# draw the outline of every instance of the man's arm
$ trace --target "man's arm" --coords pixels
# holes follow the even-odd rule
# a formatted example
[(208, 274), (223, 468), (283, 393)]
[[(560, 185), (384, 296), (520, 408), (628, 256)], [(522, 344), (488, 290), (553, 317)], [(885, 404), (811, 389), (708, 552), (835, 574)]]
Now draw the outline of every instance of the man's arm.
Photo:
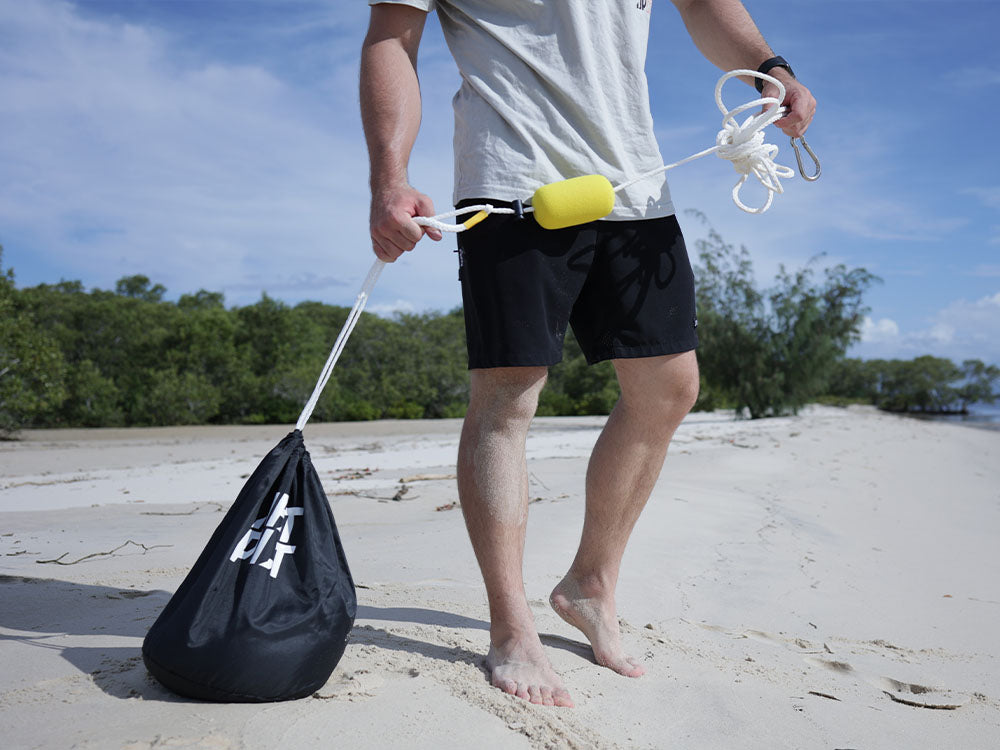
[(360, 85), (361, 113), (370, 159), (370, 182), (372, 194), (370, 228), (374, 252), (381, 260), (392, 262), (405, 251), (411, 250), (425, 233), (436, 241), (441, 239), (440, 231), (422, 228), (411, 220), (414, 215), (434, 215), (434, 206), (430, 198), (411, 187), (408, 182), (407, 166), (420, 124), (421, 101), (416, 69), (417, 51), (427, 13), (409, 6), (384, 4), (372, 6), (370, 25), (362, 47)]
[[(775, 56), (740, 0), (672, 0), (679, 11), (693, 41), (706, 58), (723, 70), (742, 69), (755, 70), (762, 62)], [(816, 101), (809, 90), (790, 75), (786, 69), (778, 67), (771, 70), (768, 74), (784, 83), (786, 93), (783, 105), (789, 108), (789, 114), (774, 123), (789, 136), (802, 136), (815, 115)], [(763, 96), (776, 96), (777, 90), (773, 84), (764, 82)], [(753, 78), (741, 77), (746, 82), (753, 85)]]

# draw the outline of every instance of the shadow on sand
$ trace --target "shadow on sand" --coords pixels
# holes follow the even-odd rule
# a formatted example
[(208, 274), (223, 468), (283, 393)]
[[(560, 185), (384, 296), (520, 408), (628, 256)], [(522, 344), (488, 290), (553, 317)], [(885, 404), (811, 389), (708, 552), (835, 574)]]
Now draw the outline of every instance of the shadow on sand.
[[(112, 697), (179, 702), (196, 702), (173, 694), (148, 675), (142, 661), (140, 642), (171, 596), (169, 591), (128, 589), (45, 578), (0, 575), (0, 626), (6, 630), (0, 634), (0, 643), (15, 643), (34, 648), (55, 650), (77, 670), (90, 676), (97, 687)], [(449, 662), (464, 661), (481, 668), (484, 654), (404, 636), (364, 623), (354, 625), (349, 644), (370, 645), (429, 657)], [(489, 622), (445, 611), (415, 607), (376, 607), (363, 605), (358, 607), (357, 620), (408, 623), (448, 628), (488, 631)], [(564, 649), (591, 661), (594, 657), (588, 645), (558, 636), (543, 634), (542, 639), (548, 646)], [(135, 639), (134, 645), (122, 644), (121, 638)]]

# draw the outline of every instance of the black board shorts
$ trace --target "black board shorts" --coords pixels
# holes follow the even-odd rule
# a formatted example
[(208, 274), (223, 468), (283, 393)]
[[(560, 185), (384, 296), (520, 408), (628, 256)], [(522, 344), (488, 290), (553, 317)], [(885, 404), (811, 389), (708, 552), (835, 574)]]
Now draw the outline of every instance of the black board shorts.
[[(548, 366), (560, 362), (566, 328), (570, 324), (587, 360), (591, 364), (608, 359), (658, 356), (694, 350), (697, 344), (694, 277), (676, 216), (644, 220), (598, 221), (558, 230), (540, 228), (530, 213), (522, 217), (494, 214), (457, 236), (459, 260), (470, 369), (522, 366)], [(475, 199), (458, 204), (490, 203), (496, 206), (511, 205), (487, 199)]]

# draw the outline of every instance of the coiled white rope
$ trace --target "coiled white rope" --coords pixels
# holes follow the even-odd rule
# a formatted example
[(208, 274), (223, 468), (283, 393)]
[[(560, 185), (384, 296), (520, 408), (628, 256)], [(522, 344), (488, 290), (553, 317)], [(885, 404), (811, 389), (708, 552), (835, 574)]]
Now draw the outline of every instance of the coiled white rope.
[[(784, 192), (779, 178), (794, 177), (793, 169), (773, 162), (779, 147), (764, 142), (763, 128), (784, 116), (788, 110), (780, 105), (786, 90), (779, 80), (767, 74), (742, 69), (728, 72), (718, 80), (715, 90), (715, 101), (723, 115), (722, 128), (716, 136), (716, 145), (671, 164), (663, 166), (615, 186), (613, 190), (617, 192), (651, 177), (714, 152), (731, 163), (741, 176), (732, 191), (733, 202), (748, 213), (763, 213), (771, 206), (774, 194)], [(377, 258), (372, 265), (315, 386), (296, 423), (296, 430), (302, 430), (310, 418), (353, 329), (357, 323), (385, 263)], [(464, 231), (489, 214), (515, 214), (515, 209), (485, 204), (467, 206), (430, 217), (412, 217), (418, 225), (454, 233)], [(760, 97), (727, 111), (722, 99), (722, 88), (727, 81), (738, 76), (758, 77), (773, 83), (778, 89), (778, 97)], [(768, 192), (766, 203), (756, 208), (745, 205), (740, 197), (740, 191), (752, 173)], [(481, 211), (484, 216), (471, 219), (462, 224), (450, 224), (441, 220)], [(803, 144), (815, 162), (817, 171), (811, 178), (804, 174), (797, 146), (795, 149), (800, 171), (808, 181), (819, 177), (819, 162), (803, 139)], [(748, 117), (741, 125), (735, 121), (737, 116), (756, 107), (767, 107), (762, 113)], [(534, 211), (531, 206), (523, 206), (523, 213)]]
[[(785, 93), (785, 87), (777, 78), (751, 70), (740, 69), (728, 72), (718, 79), (715, 89), (715, 101), (723, 116), (721, 129), (716, 136), (716, 145), (671, 164), (658, 168), (614, 187), (616, 192), (650, 177), (712, 153), (731, 162), (734, 168), (741, 176), (732, 191), (732, 198), (737, 207), (749, 213), (763, 213), (771, 206), (775, 193), (784, 193), (780, 178), (794, 177), (794, 171), (789, 167), (777, 164), (774, 160), (779, 150), (777, 145), (765, 143), (763, 129), (787, 114), (787, 108), (781, 106)], [(778, 97), (760, 97), (728, 110), (722, 99), (722, 88), (727, 81), (738, 76), (749, 76), (763, 79), (778, 87)], [(750, 207), (741, 200), (740, 191), (752, 173), (767, 191), (766, 201), (759, 207)], [(736, 119), (743, 112), (765, 106), (764, 111), (747, 117), (741, 125)]]

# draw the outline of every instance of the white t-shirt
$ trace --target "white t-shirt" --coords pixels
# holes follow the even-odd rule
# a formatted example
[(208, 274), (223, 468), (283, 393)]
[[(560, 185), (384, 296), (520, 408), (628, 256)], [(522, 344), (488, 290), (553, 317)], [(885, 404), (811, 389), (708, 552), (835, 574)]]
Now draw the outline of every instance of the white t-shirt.
[[(436, 10), (449, 47), (463, 79), (453, 101), (455, 117), (455, 201), (474, 197), (502, 200), (526, 199), (541, 185), (585, 174), (602, 174), (615, 185), (663, 165), (654, 135), (644, 68), (652, 0), (368, 0), (372, 5), (384, 2), (407, 5), (426, 11)], [(661, 174), (620, 191), (610, 219), (655, 218), (674, 214), (665, 176)]]

